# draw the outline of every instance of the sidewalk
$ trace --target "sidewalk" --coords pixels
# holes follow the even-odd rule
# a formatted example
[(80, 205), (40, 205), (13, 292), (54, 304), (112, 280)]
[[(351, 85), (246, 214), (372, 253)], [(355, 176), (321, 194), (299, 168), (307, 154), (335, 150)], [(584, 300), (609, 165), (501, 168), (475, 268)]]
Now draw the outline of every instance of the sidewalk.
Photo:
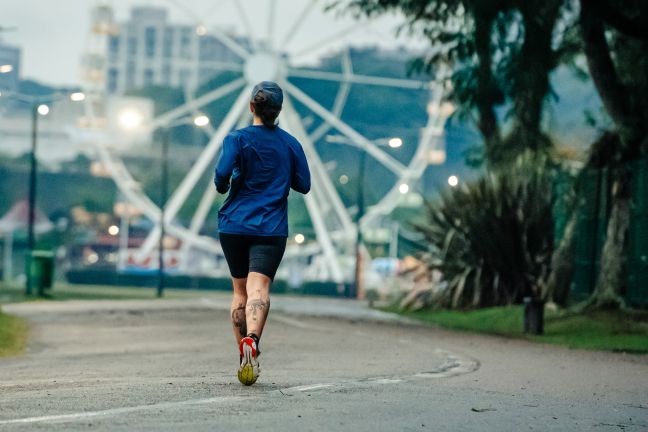
[[(219, 310), (230, 310), (231, 294), (219, 292), (207, 292), (197, 293), (195, 298), (179, 300), (154, 299), (148, 300), (79, 300), (18, 303), (3, 305), (3, 311), (19, 315), (28, 316), (43, 313), (69, 313), (113, 310), (117, 311), (130, 310), (208, 309)], [(350, 320), (373, 321), (408, 324), (416, 324), (416, 321), (391, 313), (370, 309), (367, 301), (309, 296), (292, 296), (276, 295), (271, 297), (271, 310), (273, 314), (277, 313), (294, 316), (302, 316), (336, 318), (341, 318)]]

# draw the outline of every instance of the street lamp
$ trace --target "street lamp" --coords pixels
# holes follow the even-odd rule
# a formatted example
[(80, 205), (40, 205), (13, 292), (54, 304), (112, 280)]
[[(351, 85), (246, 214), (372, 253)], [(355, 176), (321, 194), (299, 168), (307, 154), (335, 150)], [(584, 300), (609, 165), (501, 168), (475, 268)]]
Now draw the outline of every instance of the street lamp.
[[(28, 191), (28, 253), (26, 259), (26, 282), (25, 291), (27, 296), (31, 296), (32, 292), (31, 261), (35, 244), (34, 225), (35, 227), (35, 209), (37, 190), (37, 180), (38, 162), (37, 157), (38, 135), (38, 120), (39, 116), (47, 116), (50, 112), (50, 107), (46, 103), (53, 103), (66, 97), (66, 93), (56, 92), (43, 96), (32, 96), (11, 92), (7, 92), (8, 97), (31, 104), (31, 138), (30, 169)], [(13, 66), (9, 65), (2, 65), (0, 68), (0, 73), (8, 73), (13, 70)], [(78, 95), (84, 94), (77, 91)]]
[(47, 105), (34, 103), (31, 110), (31, 142), (30, 165), (29, 190), (28, 201), (28, 253), (26, 269), (26, 295), (31, 297), (32, 291), (31, 261), (34, 249), (35, 238), (34, 234), (35, 216), (35, 208), (37, 180), (37, 158), (36, 154), (37, 148), (38, 122), (39, 115), (47, 115), (49, 112), (49, 108)]
[(402, 139), (398, 137), (394, 137), (394, 138), (389, 139), (388, 143), (389, 147), (393, 148), (397, 148), (401, 147), (403, 143)]
[[(166, 234), (165, 225), (165, 208), (168, 195), (168, 155), (170, 139), (170, 132), (171, 128), (185, 124), (192, 123), (198, 127), (205, 127), (209, 125), (210, 121), (206, 115), (201, 114), (193, 117), (182, 118), (164, 126), (160, 127), (161, 149), (160, 160), (161, 175), (160, 198), (160, 217), (159, 221), (160, 231), (158, 246), (158, 275), (157, 296), (162, 298), (164, 291), (165, 285), (164, 240)], [(126, 108), (118, 114), (118, 122), (121, 127), (126, 130), (135, 130), (139, 128), (143, 125), (144, 118), (140, 111), (133, 108)]]
[(118, 118), (118, 122), (121, 127), (126, 130), (133, 130), (137, 128), (142, 124), (143, 120), (143, 115), (138, 111), (134, 109), (125, 109), (119, 113)]

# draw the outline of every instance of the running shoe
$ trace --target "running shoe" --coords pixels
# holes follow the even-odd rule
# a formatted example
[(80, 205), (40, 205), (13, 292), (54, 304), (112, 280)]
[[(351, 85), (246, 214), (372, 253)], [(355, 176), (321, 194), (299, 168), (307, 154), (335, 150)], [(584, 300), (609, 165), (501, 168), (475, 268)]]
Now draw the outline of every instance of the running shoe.
[(259, 363), (257, 357), (258, 355), (256, 343), (252, 337), (245, 337), (240, 341), (239, 349), (241, 360), (240, 366), (238, 372), (238, 378), (241, 383), (248, 386), (253, 384), (257, 381), (260, 371)]

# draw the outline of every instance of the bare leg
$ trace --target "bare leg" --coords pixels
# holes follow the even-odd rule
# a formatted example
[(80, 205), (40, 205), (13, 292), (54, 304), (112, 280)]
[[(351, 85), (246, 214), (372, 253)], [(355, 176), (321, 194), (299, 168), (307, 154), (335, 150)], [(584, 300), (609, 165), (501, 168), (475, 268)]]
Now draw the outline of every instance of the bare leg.
[(235, 337), (238, 344), (242, 338), (247, 335), (246, 315), (247, 293), (246, 288), (247, 278), (232, 278), (233, 288), (233, 298), (231, 308), (231, 312), (232, 324)]
[(261, 337), (270, 307), (269, 291), (272, 280), (270, 278), (260, 273), (250, 272), (247, 279), (247, 298), (246, 321), (248, 334), (252, 333)]

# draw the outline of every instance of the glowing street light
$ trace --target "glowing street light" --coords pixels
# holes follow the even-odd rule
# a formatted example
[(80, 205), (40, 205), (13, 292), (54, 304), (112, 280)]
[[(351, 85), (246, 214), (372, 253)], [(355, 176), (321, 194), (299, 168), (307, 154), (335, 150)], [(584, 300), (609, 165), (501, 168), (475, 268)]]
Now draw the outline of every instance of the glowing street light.
[(409, 185), (405, 183), (402, 183), (399, 187), (399, 192), (402, 194), (407, 194), (409, 191)]
[(111, 225), (108, 229), (108, 233), (112, 236), (116, 236), (120, 232), (120, 228), (116, 225)]
[(294, 239), (297, 244), (303, 244), (305, 240), (305, 236), (304, 235), (300, 233), (300, 234), (295, 235)]
[(125, 129), (130, 130), (136, 129), (138, 127), (142, 124), (143, 118), (142, 114), (138, 111), (133, 109), (125, 109), (118, 115), (118, 119), (119, 125)]
[(205, 36), (207, 33), (207, 28), (203, 25), (198, 25), (195, 30), (197, 36)]
[(44, 104), (42, 104), (37, 107), (37, 110), (39, 114), (44, 116), (48, 114), (50, 111), (50, 107)]
[(454, 175), (452, 175), (448, 177), (448, 183), (451, 187), (455, 187), (458, 185), (459, 181), (458, 177)]
[(401, 138), (397, 137), (392, 137), (394, 138), (389, 139), (388, 143), (389, 147), (394, 148), (398, 148), (402, 146), (403, 142)]
[(210, 123), (210, 119), (207, 116), (203, 115), (199, 115), (193, 119), (193, 122), (195, 126), (202, 127), (206, 126)]
[(70, 99), (74, 102), (80, 102), (85, 100), (86, 98), (86, 97), (85, 93), (81, 92), (75, 92), (70, 95)]
[(13, 65), (9, 64), (2, 64), (4, 65), (0, 65), (0, 73), (3, 74), (12, 72), (14, 69)]

